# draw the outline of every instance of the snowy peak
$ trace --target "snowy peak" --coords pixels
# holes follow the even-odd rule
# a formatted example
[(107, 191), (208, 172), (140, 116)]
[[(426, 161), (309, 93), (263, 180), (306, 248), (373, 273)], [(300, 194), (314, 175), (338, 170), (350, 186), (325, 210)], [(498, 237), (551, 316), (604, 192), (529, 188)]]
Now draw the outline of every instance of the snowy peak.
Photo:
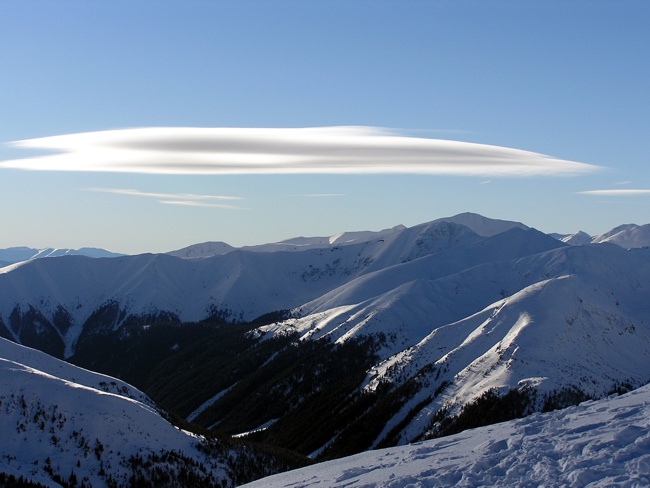
[(171, 251), (165, 254), (176, 257), (187, 259), (205, 258), (210, 257), (223, 255), (235, 250), (235, 248), (223, 242), (207, 242), (205, 243), (195, 244), (175, 251)]
[(610, 243), (615, 244), (626, 249), (646, 247), (650, 247), (650, 224), (640, 226), (635, 224), (626, 224), (617, 227), (606, 233), (595, 237), (593, 240), (594, 243)]
[(625, 249), (630, 249), (650, 247), (650, 224), (643, 225), (629, 224), (623, 224), (603, 234), (593, 237), (581, 231), (577, 233), (568, 235), (557, 235), (556, 238), (570, 245), (580, 246), (591, 244), (608, 243), (617, 245)]
[(586, 245), (592, 243), (593, 237), (583, 231), (579, 231), (579, 232), (565, 236), (561, 237), (560, 240), (565, 243), (570, 245), (579, 246)]
[(481, 236), (489, 237), (509, 230), (513, 228), (528, 229), (529, 227), (519, 222), (508, 221), (488, 218), (475, 213), (465, 212), (454, 216), (438, 219), (434, 222), (446, 221), (447, 222), (452, 222), (466, 226), (477, 234)]

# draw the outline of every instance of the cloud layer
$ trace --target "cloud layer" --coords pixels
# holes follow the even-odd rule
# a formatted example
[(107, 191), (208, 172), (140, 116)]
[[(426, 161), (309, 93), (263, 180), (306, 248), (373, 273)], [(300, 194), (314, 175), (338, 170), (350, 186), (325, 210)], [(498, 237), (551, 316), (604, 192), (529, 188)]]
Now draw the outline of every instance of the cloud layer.
[(169, 174), (416, 174), (486, 176), (526, 176), (575, 174), (597, 171), (597, 166), (559, 159), (527, 151), (487, 145), (445, 140), (400, 136), (385, 130), (366, 127), (343, 127), (283, 129), (213, 128), (141, 128), (72, 134), (11, 142), (11, 146), (28, 149), (49, 150), (56, 154), (0, 162), (0, 168), (49, 171), (90, 171)]
[(601, 196), (629, 196), (650, 195), (650, 189), (610, 189), (608, 190), (596, 190), (582, 191), (577, 193), (588, 195)]
[(155, 199), (162, 204), (186, 206), (236, 209), (241, 208), (234, 205), (221, 203), (213, 203), (219, 201), (234, 201), (243, 200), (243, 197), (210, 195), (190, 194), (163, 193), (143, 192), (139, 190), (133, 189), (99, 188), (90, 188), (89, 191), (131, 196), (151, 198)]

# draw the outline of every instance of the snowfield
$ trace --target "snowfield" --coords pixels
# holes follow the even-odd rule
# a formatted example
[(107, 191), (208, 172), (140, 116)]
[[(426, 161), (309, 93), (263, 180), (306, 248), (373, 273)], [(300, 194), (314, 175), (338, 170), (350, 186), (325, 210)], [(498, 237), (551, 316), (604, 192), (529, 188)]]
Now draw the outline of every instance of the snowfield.
[(467, 487), (490, 486), (536, 487), (543, 486), (650, 486), (650, 387), (646, 386), (621, 396), (616, 396), (545, 414), (535, 414), (523, 419), (466, 431), (456, 435), (415, 444), (368, 452), (265, 478), (243, 486), (250, 487), (388, 487), (392, 488), (450, 486)]

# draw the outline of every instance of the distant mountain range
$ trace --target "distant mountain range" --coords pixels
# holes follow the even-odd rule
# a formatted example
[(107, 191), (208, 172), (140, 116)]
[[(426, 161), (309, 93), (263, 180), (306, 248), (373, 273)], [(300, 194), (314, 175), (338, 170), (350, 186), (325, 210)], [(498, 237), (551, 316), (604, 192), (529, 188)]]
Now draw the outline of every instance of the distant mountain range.
[[(274, 243), (236, 248), (222, 242), (210, 242), (194, 245), (178, 250), (166, 253), (173, 256), (185, 258), (202, 258), (225, 254), (238, 249), (253, 252), (266, 252), (287, 251), (291, 252), (336, 247), (379, 240), (406, 231), (406, 227), (401, 224), (392, 228), (379, 231), (367, 231), (345, 232), (336, 235), (325, 237), (298, 237)], [(491, 236), (515, 227), (525, 229), (529, 228), (522, 223), (487, 218), (477, 214), (469, 213), (464, 213), (455, 216), (436, 220), (424, 225), (433, 225), (443, 222), (457, 223), (470, 229), (477, 234), (483, 236)]]
[[(298, 237), (275, 243), (237, 248), (222, 242), (208, 242), (194, 245), (166, 253), (173, 256), (189, 259), (210, 257), (225, 254), (239, 249), (254, 252), (295, 251), (344, 245), (368, 241), (404, 231), (406, 227), (400, 225), (393, 228), (377, 231), (345, 232), (337, 235), (326, 237)], [(626, 249), (635, 248), (650, 247), (650, 225), (623, 224), (601, 235), (592, 236), (582, 231), (571, 234), (548, 234), (552, 237), (570, 245), (583, 245), (609, 242)], [(489, 237), (513, 228), (528, 229), (529, 227), (519, 222), (506, 221), (488, 218), (472, 213), (463, 213), (450, 217), (439, 219), (429, 224), (433, 224), (444, 221), (459, 224), (468, 228), (480, 236)]]
[(13, 248), (0, 249), (0, 267), (24, 261), (48, 257), (56, 257), (74, 255), (78, 255), (97, 258), (108, 257), (117, 257), (123, 254), (114, 253), (103, 249), (95, 248), (65, 249), (58, 249), (52, 248), (38, 249), (26, 247), (11, 247)]
[(648, 247), (650, 246), (650, 224), (643, 225), (629, 224), (624, 224), (613, 229), (601, 235), (591, 236), (586, 233), (581, 231), (570, 235), (558, 235), (557, 237), (565, 243), (573, 245), (581, 245), (603, 243), (608, 243), (615, 244), (626, 249)]
[[(209, 242), (196, 244), (166, 253), (171, 256), (189, 259), (213, 257), (239, 250), (255, 252), (299, 251), (345, 245), (382, 238), (382, 236), (404, 231), (406, 227), (401, 225), (380, 231), (367, 231), (345, 232), (333, 236), (321, 237), (297, 237), (274, 243), (239, 247), (234, 247), (224, 242)], [(593, 236), (581, 231), (574, 234), (548, 234), (570, 245), (582, 245), (607, 242), (615, 244), (627, 249), (646, 247), (650, 247), (650, 225), (623, 224), (602, 235)], [(0, 248), (0, 267), (24, 261), (47, 257), (55, 257), (77, 255), (99, 258), (104, 257), (117, 257), (125, 255), (98, 248), (63, 249), (51, 248), (38, 249), (26, 247)], [(482, 236), (491, 236), (514, 227), (529, 229), (523, 223), (490, 219), (474, 213), (464, 213), (451, 217), (439, 219), (431, 223), (446, 221), (463, 225)]]
[(636, 388), (650, 382), (650, 269), (649, 226), (625, 225), (594, 239), (580, 233), (572, 236), (547, 235), (525, 225), (466, 213), (407, 228), (402, 226), (375, 232), (352, 232), (326, 238), (296, 238), (279, 243), (236, 249), (222, 243), (206, 243), (166, 254), (125, 256), (102, 259), (76, 255), (20, 261), (0, 269), (0, 337), (133, 381), (173, 413), (206, 429), (219, 430), (324, 460), (366, 450), (420, 441), (478, 426), (476, 419), (506, 420)]

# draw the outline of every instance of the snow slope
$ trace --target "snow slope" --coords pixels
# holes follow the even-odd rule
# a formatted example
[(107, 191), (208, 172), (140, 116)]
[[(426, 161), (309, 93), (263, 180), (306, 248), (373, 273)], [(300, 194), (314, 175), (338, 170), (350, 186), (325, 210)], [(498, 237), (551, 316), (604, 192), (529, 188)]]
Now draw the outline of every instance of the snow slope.
[(87, 323), (97, 323), (98, 314), (107, 318), (102, 326), (107, 330), (115, 330), (132, 316), (144, 322), (164, 316), (173, 321), (199, 321), (221, 311), (232, 320), (251, 320), (264, 313), (294, 307), (314, 298), (343, 282), (362, 265), (355, 255), (331, 264), (336, 258), (316, 251), (317, 255), (301, 253), (249, 253), (238, 251), (205, 260), (187, 260), (164, 255), (144, 255), (105, 259), (92, 259), (79, 256), (25, 262), (0, 269), (0, 329), (6, 328), (5, 335), (18, 342), (25, 342), (30, 336), (48, 334), (50, 343), (61, 343), (67, 357), (71, 353), (82, 332), (89, 332)]
[(512, 271), (511, 260), (564, 246), (556, 240), (536, 231), (516, 228), (489, 238), (475, 239), (475, 234), (467, 235), (461, 230), (467, 228), (441, 222), (434, 229), (450, 234), (460, 231), (463, 237), (454, 245), (440, 247), (436, 252), (416, 259), (403, 262), (398, 266), (388, 266), (362, 275), (302, 306), (294, 313), (298, 316), (284, 322), (261, 328), (262, 333), (284, 333), (296, 330), (303, 339), (327, 336), (334, 341), (362, 335), (383, 333), (389, 338), (388, 345), (381, 354), (385, 356), (414, 345), (435, 328), (461, 319), (487, 306), (502, 297), (538, 280), (540, 274)]
[[(629, 383), (637, 387), (650, 381), (650, 325), (645, 317), (629, 316), (624, 312), (615, 313), (613, 299), (596, 292), (593, 288), (576, 285), (578, 278), (566, 276), (533, 285), (469, 318), (436, 330), (415, 347), (397, 355), (378, 367), (368, 387), (373, 388), (383, 377), (399, 381), (414, 376), (424, 365), (434, 365), (434, 371), (421, 377), (430, 385), (413, 400), (420, 401), (445, 382), (449, 385), (436, 397), (427, 403), (401, 432), (402, 442), (417, 438), (429, 428), (434, 413), (444, 407), (450, 408), (449, 413), (457, 413), (460, 408), (491, 389), (503, 392), (513, 389), (531, 387), (536, 389), (538, 399), (567, 387), (575, 387), (595, 398), (603, 397), (618, 384)], [(393, 423), (405, 416), (412, 404), (404, 407)]]
[(122, 396), (153, 408), (154, 404), (146, 395), (127, 383), (114, 378), (77, 367), (36, 350), (16, 344), (10, 341), (0, 338), (0, 356), (3, 360), (17, 364), (25, 365), (34, 370), (66, 382), (116, 395)]
[[(481, 241), (483, 255), (472, 245), (470, 255), (479, 262), (455, 272), (453, 255), (459, 248), (366, 275), (304, 306), (310, 313), (260, 328), (259, 333), (268, 335), (298, 332), (302, 340), (326, 337), (339, 342), (366, 335), (385, 336), (387, 340), (379, 354), (384, 360), (369, 371), (364, 388), (374, 392), (380, 384), (403, 385), (410, 381), (422, 385), (391, 418), (372, 445), (380, 444), (396, 426), (400, 425), (399, 434), (391, 434), (400, 443), (407, 443), (426, 435), (437, 412), (446, 407), (451, 415), (489, 390), (505, 391), (528, 387), (536, 389), (538, 402), (533, 408), (540, 409), (545, 397), (555, 391), (574, 387), (593, 397), (602, 397), (621, 384), (642, 385), (650, 381), (650, 323), (649, 319), (650, 261), (644, 253), (634, 253), (615, 246), (564, 246), (513, 259), (495, 259), (487, 241)], [(519, 245), (516, 238), (535, 238), (539, 246), (545, 241), (531, 231), (513, 230), (493, 237), (500, 244), (493, 246), (512, 256), (516, 255), (504, 242), (509, 242), (515, 250), (534, 247)]]
[(468, 487), (491, 486), (587, 486), (594, 487), (617, 486), (648, 486), (650, 481), (650, 387), (646, 386), (621, 396), (583, 403), (578, 406), (544, 414), (535, 414), (527, 418), (467, 431), (452, 436), (415, 444), (368, 452), (265, 478), (244, 486), (274, 488), (293, 486), (308, 487), (380, 487), (451, 486)]
[(95, 486), (105, 486), (110, 478), (120, 485), (128, 485), (138, 459), (153, 459), (152, 464), (169, 473), (177, 473), (181, 468), (196, 472), (202, 477), (214, 481), (229, 480), (225, 463), (209, 457), (197, 448), (199, 440), (196, 436), (174, 427), (157, 412), (148, 398), (136, 389), (118, 380), (74, 367), (34, 350), (0, 339), (0, 430), (3, 434), (0, 446), (0, 471), (50, 486), (60, 486), (52, 479), (58, 476), (67, 481), (73, 472), (80, 484), (83, 479)]

